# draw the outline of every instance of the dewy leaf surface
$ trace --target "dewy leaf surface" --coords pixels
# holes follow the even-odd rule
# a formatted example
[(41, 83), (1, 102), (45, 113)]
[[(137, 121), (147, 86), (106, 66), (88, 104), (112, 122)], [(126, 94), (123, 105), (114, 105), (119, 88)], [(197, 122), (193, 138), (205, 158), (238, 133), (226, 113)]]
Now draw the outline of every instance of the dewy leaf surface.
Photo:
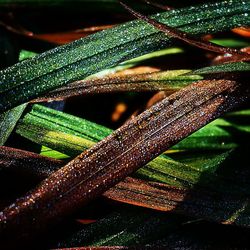
[[(32, 110), (26, 114), (18, 124), (16, 130), (17, 133), (32, 141), (52, 148), (68, 155), (73, 156), (78, 154), (89, 145), (92, 143), (100, 141), (112, 133), (112, 130), (84, 119), (79, 118), (74, 116), (39, 105), (33, 105)], [(244, 113), (234, 114), (228, 117), (229, 121), (223, 119), (219, 119), (207, 125), (203, 128), (191, 135), (174, 146), (174, 148), (177, 148), (181, 150), (186, 149), (190, 150), (194, 149), (198, 150), (205, 149), (210, 150), (217, 149), (222, 150), (234, 148), (238, 146), (238, 142), (232, 134), (233, 130), (241, 132), (249, 132), (249, 125), (236, 124), (232, 121), (239, 119), (249, 119), (249, 111), (245, 111)], [(66, 134), (61, 139), (59, 135)], [(67, 141), (62, 139), (67, 137)], [(80, 138), (86, 139), (81, 141)], [(59, 146), (64, 144), (64, 147)]]
[[(82, 149), (88, 148), (89, 142), (95, 143), (110, 134), (111, 130), (104, 127), (76, 117), (38, 105), (34, 105), (32, 111), (26, 115), (17, 127), (19, 133), (32, 141), (47, 145), (57, 150), (62, 151), (72, 157), (80, 153)], [(231, 185), (227, 186), (227, 181), (223, 180), (223, 176), (218, 176), (213, 173), (227, 157), (230, 153), (225, 153), (215, 157), (210, 155), (202, 159), (197, 162), (197, 156), (191, 164), (181, 163), (163, 155), (154, 159), (145, 166), (137, 171), (135, 175), (145, 179), (157, 181), (181, 187), (193, 187), (199, 180), (199, 185), (206, 188), (215, 189), (223, 192), (248, 194), (248, 187), (243, 186), (239, 183), (232, 184), (235, 182), (231, 177)], [(184, 143), (180, 142), (182, 150), (184, 148), (198, 149), (192, 144), (201, 145), (200, 149), (217, 149), (222, 150), (228, 148), (234, 148), (238, 145), (231, 137), (231, 135), (222, 128), (216, 127), (219, 125), (231, 129), (234, 127), (229, 123), (221, 119), (207, 125), (201, 135), (199, 131), (185, 139), (188, 142)], [(204, 171), (208, 171), (203, 182), (200, 182), (200, 178)], [(60, 138), (61, 133), (68, 135)], [(50, 152), (48, 156), (53, 157)], [(223, 140), (224, 145), (220, 145)], [(248, 127), (246, 125), (243, 131)], [(85, 138), (85, 141), (79, 138)], [(243, 116), (237, 115), (241, 118)], [(75, 140), (78, 136), (79, 139)], [(44, 154), (48, 155), (45, 151)]]
[(25, 175), (31, 176), (38, 179), (43, 179), (47, 177), (51, 174), (58, 169), (64, 165), (63, 161), (57, 160), (39, 155), (34, 153), (12, 148), (1, 146), (0, 149), (0, 171), (8, 171), (6, 172), (21, 174), (22, 177), (24, 173)]
[[(199, 188), (190, 189), (186, 189), (173, 187), (163, 184), (151, 182), (146, 182), (128, 177), (123, 181), (117, 184), (114, 188), (110, 189), (104, 193), (104, 196), (123, 202), (140, 206), (151, 208), (162, 211), (174, 211), (172, 212), (188, 215), (197, 218), (204, 218), (209, 220), (227, 224), (234, 224), (249, 227), (250, 225), (250, 216), (247, 208), (244, 213), (245, 208), (249, 206), (249, 201), (245, 198), (239, 198), (232, 196), (215, 192), (203, 191), (199, 190)], [(232, 220), (232, 215), (238, 213), (238, 215)]]
[(208, 41), (194, 37), (186, 32), (181, 31), (172, 27), (157, 21), (156, 20), (146, 16), (136, 11), (130, 7), (122, 1), (120, 1), (121, 5), (126, 9), (133, 15), (139, 19), (144, 21), (170, 36), (181, 40), (187, 43), (196, 47), (215, 52), (225, 54), (230, 54), (239, 57), (241, 57), (241, 60), (248, 61), (249, 61), (250, 57), (247, 53), (234, 49), (227, 47), (222, 47), (215, 44), (213, 44)]
[(242, 62), (236, 62), (234, 63), (227, 63), (219, 65), (207, 67), (201, 69), (195, 70), (191, 73), (193, 74), (208, 74), (219, 73), (236, 72), (245, 72), (250, 71), (250, 63)]
[[(226, 159), (229, 153), (226, 153), (215, 157), (208, 155), (208, 152), (215, 149), (222, 150), (235, 148), (239, 146), (238, 139), (242, 142), (242, 138), (249, 138), (249, 125), (231, 124), (235, 120), (241, 119), (248, 120), (250, 115), (248, 110), (230, 115), (232, 121), (230, 122), (223, 119), (219, 119), (211, 123), (180, 142), (173, 147), (182, 150), (206, 150), (207, 157), (197, 162), (196, 156), (194, 163), (188, 165), (180, 163), (162, 155), (154, 159), (145, 166), (137, 171), (135, 175), (145, 179), (163, 182), (172, 185), (183, 187), (191, 187), (199, 181), (203, 171), (203, 169), (210, 172), (219, 167), (220, 163)], [(62, 152), (72, 157), (79, 154), (91, 144), (99, 141), (111, 134), (112, 130), (106, 128), (92, 122), (38, 105), (33, 105), (32, 110), (24, 116), (17, 126), (17, 133), (37, 143), (45, 145)], [(227, 186), (222, 177), (218, 178), (213, 173), (210, 177), (207, 172), (206, 182), (202, 183), (203, 187), (220, 189), (224, 192), (248, 193), (248, 188), (240, 184)], [(238, 131), (237, 138), (231, 131)], [(52, 153), (44, 152), (44, 154), (53, 157)], [(220, 179), (220, 185), (214, 185), (215, 181), (217, 184)]]
[[(128, 122), (105, 139), (98, 143), (90, 149), (84, 152), (48, 178), (39, 186), (25, 197), (20, 199), (0, 213), (1, 227), (1, 231), (4, 235), (9, 233), (10, 231), (20, 237), (25, 236), (30, 233), (35, 233), (38, 229), (54, 222), (63, 216), (70, 213), (81, 206), (98, 196), (130, 174), (157, 156), (171, 146), (212, 120), (244, 101), (250, 96), (245, 86), (230, 80), (213, 80), (211, 81), (201, 81), (193, 84), (181, 90), (160, 102)], [(31, 221), (30, 214), (37, 219)], [(20, 228), (22, 232), (20, 235)]]
[[(0, 112), (4, 111), (56, 88), (71, 82), (81, 79), (104, 69), (115, 65), (121, 62), (168, 46), (173, 40), (164, 34), (141, 21), (133, 21), (95, 34), (86, 38), (81, 39), (70, 44), (62, 46), (15, 65), (0, 72)], [(231, 0), (194, 7), (179, 9), (155, 15), (155, 19), (161, 22), (188, 32), (194, 35), (199, 34), (212, 33), (229, 29), (237, 26), (250, 25), (250, 6), (249, 2), (243, 1)], [(213, 25), (215, 19), (217, 26)]]
[(9, 136), (13, 130), (15, 126), (22, 114), (27, 105), (25, 104), (23, 104), (16, 107), (1, 114), (0, 115), (0, 146), (4, 145), (4, 144), (7, 140)]
[[(27, 104), (23, 104), (14, 108), (3, 113), (0, 113), (0, 146), (4, 145), (8, 138), (12, 132), (16, 124), (20, 118), (23, 112), (27, 106)], [(21, 57), (19, 55), (19, 60), (21, 61), (30, 57), (31, 55), (26, 54)]]
[(106, 77), (99, 79), (94, 79), (78, 81), (61, 88), (55, 90), (42, 97), (32, 100), (32, 102), (41, 102), (53, 100), (58, 100), (67, 98), (86, 94), (116, 92), (131, 91), (135, 92), (150, 91), (158, 91), (163, 90), (171, 93), (178, 90), (182, 87), (186, 86), (191, 83), (198, 80), (202, 80), (202, 77), (197, 75), (183, 75), (191, 70), (173, 70), (171, 71), (163, 71), (151, 73), (138, 74), (126, 76), (116, 77)]
[[(127, 178), (105, 192), (103, 197), (117, 201), (161, 211), (169, 211), (190, 216), (196, 218), (201, 218), (221, 223), (233, 224), (246, 227), (250, 227), (249, 211), (242, 208), (249, 205), (245, 196), (242, 197), (240, 190), (236, 196), (233, 196), (231, 192), (220, 192), (216, 189), (200, 189), (203, 183), (202, 179), (197, 179), (195, 185), (190, 190), (183, 187), (176, 187), (158, 183), (148, 182), (129, 177)], [(0, 167), (1, 171), (9, 171), (9, 173), (24, 174), (29, 175), (32, 179), (36, 178), (43, 179), (47, 177), (63, 165), (63, 162), (40, 156), (36, 154), (20, 150), (4, 147), (0, 147)], [(241, 207), (241, 211), (235, 220), (231, 220), (231, 215), (236, 213)], [(227, 186), (232, 185), (231, 180), (228, 180)], [(189, 174), (186, 169), (182, 172)], [(219, 164), (217, 161), (215, 164)]]
[(78, 81), (52, 91), (43, 97), (30, 101), (35, 103), (56, 100), (61, 100), (66, 98), (88, 94), (92, 94), (129, 91), (137, 92), (148, 91), (163, 91), (171, 93), (196, 81), (204, 78), (200, 75), (208, 75), (218, 73), (225, 73), (246, 72), (250, 70), (250, 64), (243, 62), (238, 62), (234, 63), (228, 63), (220, 65), (212, 66), (192, 71), (188, 70), (176, 70), (162, 71), (150, 73), (138, 74), (132, 74), (128, 76), (116, 77), (107, 77)]

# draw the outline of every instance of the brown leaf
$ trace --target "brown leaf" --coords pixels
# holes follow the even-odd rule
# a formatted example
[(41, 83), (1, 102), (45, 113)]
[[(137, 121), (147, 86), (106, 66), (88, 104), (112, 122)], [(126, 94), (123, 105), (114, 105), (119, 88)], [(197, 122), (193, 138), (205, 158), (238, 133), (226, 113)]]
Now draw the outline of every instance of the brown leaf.
[[(186, 79), (177, 77), (182, 74), (189, 72), (184, 70), (182, 71), (164, 71), (145, 73), (140, 74), (116, 75), (111, 77), (95, 78), (94, 79), (77, 81), (52, 91), (45, 96), (36, 99), (31, 101), (31, 103), (44, 102), (55, 100), (62, 100), (70, 97), (83, 95), (86, 94), (98, 94), (103, 93), (131, 91), (135, 92), (152, 91), (159, 91), (163, 90), (172, 93), (178, 90), (185, 85), (194, 81), (198, 79), (194, 78)], [(180, 84), (181, 81), (184, 84)]]
[(209, 191), (200, 190), (199, 188), (189, 189), (173, 187), (165, 184), (152, 182), (147, 182), (133, 178), (127, 177), (126, 179), (104, 193), (104, 197), (117, 201), (161, 211), (167, 212), (171, 212), (188, 216), (199, 219), (204, 219), (224, 224), (232, 224), (240, 226), (250, 227), (250, 220), (248, 214), (240, 213), (232, 220), (232, 215), (243, 209), (247, 203), (247, 199), (240, 199), (235, 197)]
[(26, 29), (13, 21), (10, 23), (0, 20), (0, 26), (4, 27), (7, 30), (11, 32), (22, 36), (31, 38), (32, 39), (40, 40), (48, 42), (59, 45), (62, 45), (76, 40), (81, 38), (95, 33), (99, 31), (113, 27), (115, 25), (104, 25), (88, 27), (81, 29), (65, 31), (66, 32), (59, 32), (51, 33), (37, 34), (33, 32)]
[(0, 146), (0, 170), (8, 171), (8, 169), (10, 173), (21, 173), (27, 175), (31, 175), (31, 176), (41, 180), (47, 177), (55, 171), (65, 164), (61, 161), (50, 158), (44, 157), (40, 155), (26, 151), (18, 149), (6, 147), (4, 146)]
[[(99, 196), (114, 185), (182, 139), (192, 133), (206, 124), (249, 98), (249, 90), (247, 86), (228, 80), (208, 80), (195, 83), (171, 95), (144, 112), (115, 131), (111, 135), (80, 155), (46, 179), (39, 186), (24, 197), (18, 200), (0, 213), (0, 228), (2, 236), (10, 234), (18, 241), (19, 237), (26, 237), (55, 223), (85, 204)], [(5, 240), (6, 236), (1, 238)]]

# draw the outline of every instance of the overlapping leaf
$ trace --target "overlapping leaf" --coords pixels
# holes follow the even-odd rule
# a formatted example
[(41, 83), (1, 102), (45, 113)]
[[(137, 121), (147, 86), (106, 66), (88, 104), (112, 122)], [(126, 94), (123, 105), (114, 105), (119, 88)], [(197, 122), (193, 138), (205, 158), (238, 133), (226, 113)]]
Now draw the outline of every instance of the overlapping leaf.
[(238, 62), (234, 63), (229, 63), (222, 65), (213, 66), (207, 67), (193, 71), (187, 70), (182, 70), (162, 71), (150, 73), (138, 74), (132, 74), (128, 76), (108, 77), (103, 77), (100, 79), (94, 79), (78, 81), (56, 90), (52, 91), (43, 97), (37, 98), (31, 102), (41, 102), (65, 99), (74, 96), (78, 96), (86, 94), (115, 92), (132, 91), (136, 92), (149, 91), (165, 91), (169, 94), (182, 88), (193, 82), (203, 79), (202, 75), (208, 75), (220, 73), (225, 73), (246, 72), (250, 70), (250, 64), (243, 62)]
[[(249, 94), (244, 87), (234, 81), (226, 80), (214, 80), (212, 81), (200, 81), (181, 90), (160, 102), (134, 119), (128, 122), (105, 139), (98, 143), (90, 149), (81, 154), (62, 168), (54, 173), (29, 194), (7, 208), (0, 214), (2, 226), (1, 228), (3, 235), (13, 232), (20, 232), (19, 227), (22, 226), (22, 233), (17, 237), (24, 237), (29, 234), (33, 234), (37, 230), (30, 230), (51, 224), (58, 218), (73, 211), (81, 205), (85, 204), (104, 192), (140, 167), (154, 158), (165, 150), (207, 123), (230, 109), (232, 101), (237, 100), (238, 104), (242, 102), (247, 98)], [(36, 220), (31, 222), (28, 215), (31, 214), (36, 217)]]
[[(17, 127), (17, 133), (33, 141), (47, 146), (71, 156), (77, 155), (83, 150), (109, 135), (113, 131), (104, 127), (83, 119), (44, 107), (38, 105), (34, 105), (32, 111), (26, 114)], [(232, 177), (230, 186), (226, 184), (222, 177), (215, 177), (214, 172), (227, 157), (229, 153), (218, 155), (208, 154), (208, 159), (200, 160), (195, 166), (192, 162), (191, 166), (186, 164), (178, 162), (165, 156), (159, 156), (142, 168), (137, 171), (136, 175), (149, 180), (160, 181), (172, 185), (182, 187), (192, 187), (196, 185), (204, 171), (206, 172), (206, 177), (200, 185), (204, 187), (223, 191), (225, 192), (248, 193), (248, 186), (241, 186), (241, 182), (235, 185)], [(182, 141), (173, 147), (181, 150), (185, 149), (192, 150), (204, 149), (209, 150), (219, 149), (218, 150), (232, 149), (237, 147), (238, 142), (230, 130), (238, 128), (239, 133), (246, 131), (249, 127), (248, 125), (242, 126), (234, 126), (229, 122), (222, 119), (218, 119)], [(243, 116), (247, 119), (247, 112), (244, 114), (234, 114), (239, 118)], [(241, 133), (241, 137), (246, 137), (245, 133)], [(197, 158), (193, 161), (196, 162)]]
[(9, 136), (13, 130), (17, 122), (18, 121), (27, 105), (26, 104), (22, 104), (17, 107), (13, 108), (13, 109), (0, 114), (0, 145), (4, 145), (4, 144), (7, 140)]
[[(80, 206), (95, 198), (137, 169), (161, 153), (166, 149), (215, 118), (239, 104), (249, 97), (249, 89), (243, 84), (234, 80), (224, 79), (201, 81), (191, 85), (165, 99), (126, 124), (105, 139), (83, 153), (46, 179), (40, 186), (7, 208), (0, 214), (1, 220), (1, 229), (4, 236), (11, 232), (19, 237), (24, 237), (35, 232), (42, 227), (52, 224), (60, 218), (74, 211)], [(3, 72), (0, 109), (3, 111), (52, 89), (83, 77), (115, 64), (120, 61), (155, 50), (155, 46), (163, 46), (172, 41), (148, 26), (138, 22), (133, 23), (118, 27), (119, 34), (115, 33), (116, 28), (110, 31), (100, 33), (89, 38), (44, 54), (21, 64), (12, 67)], [(219, 31), (235, 25), (234, 21), (246, 23), (250, 21), (248, 17), (249, 5), (242, 1), (240, 6), (235, 0), (207, 6), (199, 7), (202, 29), (197, 28), (197, 19), (193, 8), (174, 11), (167, 13), (168, 17), (173, 17), (167, 20), (168, 24), (179, 27), (185, 31), (196, 34), (212, 31), (211, 20), (217, 18)], [(199, 169), (192, 167), (188, 176), (183, 170), (175, 171), (172, 167), (167, 173), (163, 168), (158, 171), (170, 176), (167, 180), (174, 181), (173, 175), (180, 179), (180, 186), (186, 182), (188, 187), (195, 185), (203, 187), (196, 181), (199, 177)], [(95, 143), (89, 135), (83, 137), (79, 136), (80, 132), (76, 131), (73, 147), (71, 147), (67, 133), (60, 132), (61, 141), (60, 150), (64, 152), (69, 148), (77, 148), (69, 154), (74, 154), (81, 149), (75, 147), (80, 144), (85, 145), (87, 149)], [(233, 200), (228, 207), (224, 206), (222, 210), (233, 207), (236, 211), (235, 215), (230, 209), (229, 213), (222, 212), (223, 218), (226, 222), (240, 222), (238, 215), (246, 206), (239, 207), (240, 202)], [(157, 187), (152, 187), (156, 193), (165, 188), (165, 192), (171, 199), (171, 194), (180, 199), (182, 191), (178, 189), (169, 191), (167, 186), (157, 184)], [(223, 155), (208, 164), (212, 166), (209, 172), (214, 174), (217, 165), (227, 157)], [(199, 199), (198, 205), (206, 204), (210, 212), (214, 204), (219, 208), (216, 215), (220, 214), (220, 203), (205, 203)], [(144, 189), (136, 195), (147, 195), (145, 190), (150, 191), (149, 183), (145, 184)], [(243, 221), (242, 225), (248, 225), (248, 213), (241, 217)], [(133, 189), (130, 185), (125, 196), (132, 198), (135, 203), (136, 198), (127, 194)], [(219, 178), (220, 185), (214, 187), (220, 190), (223, 185), (223, 179)], [(46, 128), (37, 137), (43, 139), (46, 132)], [(159, 202), (158, 195), (155, 200), (144, 202), (144, 205), (153, 202)], [(99, 38), (103, 41), (108, 34), (107, 43), (101, 44)], [(208, 174), (205, 183), (206, 188), (210, 180)], [(186, 22), (179, 17), (180, 13), (184, 14)], [(56, 136), (47, 134), (47, 141)], [(172, 199), (164, 205), (169, 209)], [(13, 94), (18, 95), (17, 101), (12, 98)], [(50, 141), (51, 145), (58, 144), (54, 141)], [(158, 166), (163, 160), (158, 158)], [(35, 220), (30, 221), (30, 214)], [(230, 188), (235, 189), (234, 183)], [(137, 192), (141, 188), (136, 186)], [(20, 70), (21, 65), (25, 70)], [(141, 34), (136, 28), (140, 28)], [(67, 132), (71, 130), (66, 127)], [(84, 55), (79, 53), (84, 51)], [(34, 66), (31, 71), (30, 66)], [(221, 201), (221, 197), (217, 200)], [(165, 14), (155, 15), (160, 16)]]
[[(25, 102), (51, 90), (66, 84), (80, 79), (109, 67), (113, 66), (120, 62), (151, 52), (168, 45), (173, 40), (145, 23), (138, 21), (134, 21), (99, 33), (47, 52), (6, 69), (0, 73), (1, 82), (0, 87), (0, 111), (2, 112), (19, 104)], [(247, 26), (250, 22), (248, 13), (250, 10), (250, 6), (244, 1), (231, 0), (214, 4), (197, 6), (195, 10), (192, 8), (181, 9), (159, 14), (155, 16), (156, 19), (171, 26), (176, 27), (193, 34), (197, 34), (220, 31), (234, 27), (243, 23)], [(212, 24), (216, 18), (216, 27)]]

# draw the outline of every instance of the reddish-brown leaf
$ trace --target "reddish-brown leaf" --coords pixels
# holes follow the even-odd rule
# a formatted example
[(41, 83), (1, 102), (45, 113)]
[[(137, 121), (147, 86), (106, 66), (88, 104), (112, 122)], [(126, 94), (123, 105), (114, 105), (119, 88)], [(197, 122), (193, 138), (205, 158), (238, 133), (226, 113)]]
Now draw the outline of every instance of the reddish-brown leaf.
[[(234, 81), (226, 80), (207, 80), (195, 83), (171, 95), (128, 122), (105, 139), (98, 143), (90, 149), (84, 152), (45, 180), (35, 189), (25, 196), (21, 198), (0, 213), (0, 229), (2, 235), (15, 235), (17, 242), (19, 237), (26, 237), (55, 223), (85, 204), (94, 199), (139, 168), (182, 139), (192, 133), (206, 124), (249, 98), (249, 88)], [(3, 241), (8, 238), (2, 237)]]

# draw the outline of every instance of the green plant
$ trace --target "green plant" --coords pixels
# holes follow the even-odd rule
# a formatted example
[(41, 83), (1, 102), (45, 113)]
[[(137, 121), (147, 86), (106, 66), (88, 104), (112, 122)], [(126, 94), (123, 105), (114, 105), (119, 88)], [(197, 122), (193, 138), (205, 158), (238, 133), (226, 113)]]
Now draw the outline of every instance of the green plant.
[[(146, 5), (137, 3), (132, 9), (127, 2), (121, 2), (122, 6), (140, 19), (121, 24), (37, 55), (28, 51), (21, 51), (19, 63), (4, 69), (0, 73), (0, 164), (2, 177), (18, 179), (18, 190), (6, 192), (4, 205), (10, 204), (20, 193), (24, 195), (0, 212), (0, 230), (3, 247), (10, 248), (22, 244), (27, 247), (33, 245), (39, 234), (48, 234), (54, 227), (61, 235), (57, 236), (52, 233), (52, 242), (44, 241), (44, 247), (101, 246), (120, 246), (169, 247), (171, 234), (178, 238), (178, 232), (195, 219), (233, 225), (236, 232), (239, 227), (249, 228), (249, 171), (246, 166), (247, 146), (250, 131), (248, 102), (250, 95), (248, 80), (250, 70), (248, 48), (238, 49), (250, 45), (246, 38), (232, 36), (231, 29), (249, 25), (250, 2), (230, 0), (173, 9), (159, 2), (145, 1), (151, 6), (165, 8), (148, 18), (141, 11), (151, 12), (155, 10)], [(135, 92), (153, 92), (162, 91), (147, 103), (139, 115), (126, 116), (127, 121), (115, 130), (82, 118), (46, 107), (52, 100), (68, 105), (70, 98), (86, 99), (89, 95), (103, 94), (108, 99), (108, 93), (126, 93), (123, 100), (131, 100)], [(60, 9), (67, 12), (68, 1), (39, 1), (38, 6), (31, 1), (0, 1), (3, 10), (23, 12), (29, 6), (35, 11)], [(119, 15), (118, 22), (127, 17), (126, 13), (116, 1), (82, 1), (77, 1), (75, 7), (85, 3), (91, 13), (105, 12)], [(0, 11), (2, 27), (20, 36), (32, 37), (30, 32)], [(68, 233), (58, 226), (74, 221), (82, 210), (89, 215), (92, 208), (94, 219), (90, 225), (72, 225)], [(220, 39), (209, 39), (221, 44), (211, 43), (200, 36), (224, 32)], [(200, 242), (194, 232), (194, 247), (211, 247), (207, 241)], [(30, 142), (20, 146), (15, 138), (27, 138)], [(158, 69), (142, 67), (142, 72), (137, 72), (140, 65), (155, 65)], [(102, 215), (98, 205), (107, 206), (107, 213)], [(170, 63), (175, 57), (178, 63), (173, 70)], [(39, 40), (42, 36), (33, 31), (33, 37)], [(99, 111), (108, 113), (99, 102)], [(132, 74), (125, 75), (126, 70), (131, 70)], [(178, 66), (188, 59), (184, 67)], [(35, 144), (43, 146), (37, 150)], [(119, 223), (117, 230), (113, 223)], [(75, 13), (72, 6), (69, 12)], [(3, 188), (9, 185), (4, 181)], [(235, 161), (242, 166), (235, 166)], [(235, 112), (224, 115), (231, 110)], [(107, 125), (115, 126), (114, 122)]]

